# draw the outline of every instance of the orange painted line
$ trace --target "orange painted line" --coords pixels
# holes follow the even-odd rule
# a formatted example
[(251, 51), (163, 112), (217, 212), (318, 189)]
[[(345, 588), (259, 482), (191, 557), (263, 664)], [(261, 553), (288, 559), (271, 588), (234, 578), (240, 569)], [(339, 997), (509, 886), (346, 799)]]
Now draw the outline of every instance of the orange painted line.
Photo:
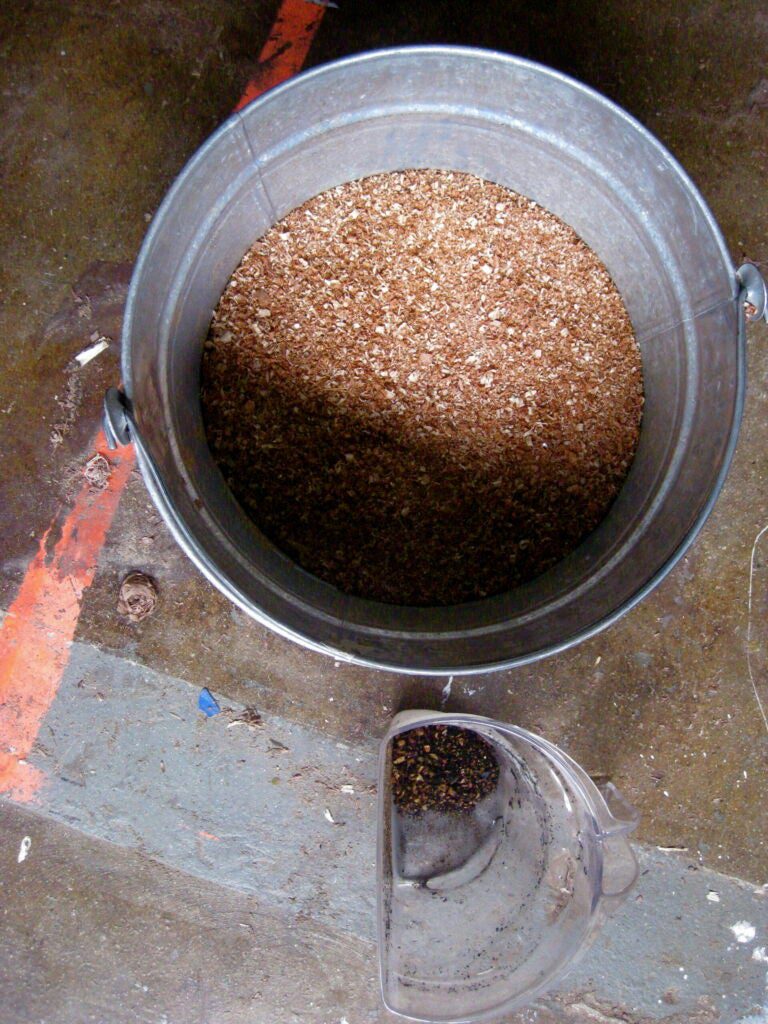
[(42, 721), (54, 698), (66, 666), (80, 613), (83, 594), (93, 581), (97, 559), (135, 460), (134, 448), (128, 446), (115, 453), (109, 452), (104, 435), (100, 433), (96, 441), (96, 450), (110, 462), (112, 469), (106, 488), (95, 492), (86, 481), (82, 485), (71, 510), (61, 522), (58, 540), (54, 540), (60, 523), (55, 519), (41, 539), (37, 553), (28, 568), (20, 589), (0, 628), (0, 791), (22, 801), (31, 800), (43, 781), (42, 773), (26, 763)]
[(267, 90), (289, 78), (301, 70), (315, 35), (325, 13), (325, 6), (305, 0), (282, 0), (270, 34), (260, 54), (257, 72), (247, 86), (235, 109), (240, 110)]
[[(44, 717), (53, 702), (66, 667), (80, 614), (83, 592), (91, 585), (103, 544), (136, 459), (133, 445), (110, 453), (103, 432), (98, 433), (93, 447), (111, 463), (112, 472), (105, 490), (96, 493), (84, 482), (70, 512), (62, 520), (58, 515), (44, 534), (36, 554), (28, 568), (19, 591), (0, 627), (0, 793), (22, 802), (32, 801), (45, 780), (42, 772), (27, 762)], [(269, 37), (260, 54), (258, 72), (249, 83), (236, 109), (240, 109), (257, 96), (300, 70), (326, 9), (306, 0), (283, 0)], [(219, 839), (211, 834), (201, 833), (206, 839)]]

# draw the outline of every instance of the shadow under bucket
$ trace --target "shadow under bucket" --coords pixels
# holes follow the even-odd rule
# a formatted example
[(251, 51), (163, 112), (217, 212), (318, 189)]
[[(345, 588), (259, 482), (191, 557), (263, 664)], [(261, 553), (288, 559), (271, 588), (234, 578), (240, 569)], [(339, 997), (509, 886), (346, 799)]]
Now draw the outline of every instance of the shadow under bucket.
[[(107, 427), (116, 441), (134, 440), (147, 487), (178, 542), (211, 582), (249, 614), (282, 635), (336, 658), (420, 674), (465, 673), (525, 663), (566, 648), (613, 622), (652, 589), (672, 567), (699, 531), (720, 490), (735, 447), (745, 390), (744, 298), (756, 305), (755, 319), (765, 312), (764, 283), (754, 267), (736, 275), (717, 225), (698, 192), (673, 158), (643, 127), (607, 99), (563, 75), (525, 60), (485, 51), (451, 47), (417, 47), (367, 53), (310, 71), (280, 86), (228, 120), (192, 158), (166, 197), (146, 239), (131, 282), (123, 333), (124, 399), (112, 390), (107, 399)], [(206, 445), (199, 394), (201, 354), (213, 311), (231, 274), (253, 242), (288, 212), (327, 188), (374, 174), (415, 167), (469, 172), (528, 196), (570, 225), (603, 261), (622, 295), (642, 350), (646, 399), (639, 448), (628, 479), (607, 517), (569, 557), (535, 580), (502, 595), (442, 609), (398, 607), (351, 597), (303, 571), (264, 537), (236, 503)]]

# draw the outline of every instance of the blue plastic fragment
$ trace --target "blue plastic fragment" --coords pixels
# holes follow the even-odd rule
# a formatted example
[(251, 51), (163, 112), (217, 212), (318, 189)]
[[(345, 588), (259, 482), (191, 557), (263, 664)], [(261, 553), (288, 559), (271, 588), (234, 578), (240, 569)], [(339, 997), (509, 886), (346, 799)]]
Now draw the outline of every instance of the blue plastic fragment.
[(198, 700), (198, 707), (207, 717), (211, 717), (221, 712), (221, 708), (216, 700), (207, 688), (203, 688), (200, 692)]

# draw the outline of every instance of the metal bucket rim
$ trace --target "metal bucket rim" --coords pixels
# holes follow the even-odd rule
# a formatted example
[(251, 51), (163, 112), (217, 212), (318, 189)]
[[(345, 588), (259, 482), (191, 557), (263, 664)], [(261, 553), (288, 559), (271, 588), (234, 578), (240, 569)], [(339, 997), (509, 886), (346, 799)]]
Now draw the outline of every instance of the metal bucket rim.
[[(153, 217), (148, 231), (142, 243), (131, 278), (126, 304), (122, 335), (124, 341), (130, 334), (138, 284), (151, 248), (162, 229), (165, 214), (175, 200), (176, 195), (183, 187), (190, 171), (217, 144), (218, 140), (244, 122), (244, 111), (265, 105), (298, 85), (336, 70), (340, 67), (366, 63), (397, 56), (423, 55), (428, 57), (451, 56), (487, 61), (525, 69), (560, 82), (600, 103), (628, 124), (662, 156), (701, 210), (736, 289), (737, 285), (732, 261), (720, 228), (698, 188), (679, 162), (659, 140), (638, 120), (601, 92), (566, 74), (533, 60), (487, 48), (457, 45), (418, 44), (376, 49), (336, 59), (301, 72), (257, 97), (242, 111), (235, 111), (205, 140), (180, 170)], [(122, 345), (122, 375), (126, 393), (130, 396), (132, 383), (130, 349)]]
[[(242, 610), (273, 631), (309, 649), (334, 657), (338, 661), (401, 673), (440, 677), (449, 675), (469, 676), (523, 666), (573, 647), (613, 624), (647, 595), (661, 582), (688, 550), (710, 514), (725, 481), (737, 443), (746, 390), (746, 364), (744, 318), (740, 315), (737, 343), (737, 374), (735, 407), (728, 443), (717, 479), (692, 526), (676, 550), (633, 595), (599, 621), (557, 643), (504, 660), (451, 667), (427, 667), (412, 664), (398, 664), (346, 653), (301, 633), (272, 618), (254, 604), (233, 582), (207, 563), (193, 539), (186, 537), (186, 524), (164, 498), (159, 487), (153, 482), (147, 455), (140, 449), (139, 460), (147, 487), (182, 549), (209, 581)], [(720, 228), (698, 189), (676, 159), (645, 126), (606, 96), (574, 78), (535, 61), (486, 48), (448, 45), (414, 45), (378, 49), (344, 57), (308, 70), (267, 91), (244, 110), (266, 105), (287, 91), (343, 67), (403, 56), (456, 57), (520, 68), (554, 80), (604, 106), (638, 133), (659, 155), (704, 216), (722, 261), (723, 269), (732, 283), (734, 301), (738, 293), (738, 282)], [(130, 338), (141, 279), (156, 239), (162, 234), (166, 214), (185, 185), (190, 172), (226, 134), (243, 126), (244, 112), (235, 112), (195, 151), (175, 179), (158, 208), (140, 250), (128, 291), (122, 334), (122, 368), (125, 391), (130, 399), (132, 386)], [(482, 627), (469, 632), (482, 634)], [(386, 628), (376, 627), (386, 635)]]

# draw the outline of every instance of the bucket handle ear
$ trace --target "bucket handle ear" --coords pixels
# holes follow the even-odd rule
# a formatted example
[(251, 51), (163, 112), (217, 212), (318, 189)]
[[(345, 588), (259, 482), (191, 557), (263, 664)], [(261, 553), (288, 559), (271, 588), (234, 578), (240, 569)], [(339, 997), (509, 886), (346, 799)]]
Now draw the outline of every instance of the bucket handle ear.
[[(156, 504), (169, 526), (178, 519), (172, 501), (153, 460), (145, 446), (137, 428), (130, 399), (118, 388), (110, 386), (105, 395), (102, 420), (103, 429), (110, 451), (122, 446), (133, 444), (139, 456), (145, 481)], [(171, 526), (175, 537), (188, 553), (187, 540), (180, 540), (178, 530)]]
[(107, 391), (104, 399), (103, 420), (103, 428), (110, 450), (114, 450), (119, 446), (129, 445), (134, 440), (135, 430), (132, 416), (127, 397), (117, 387), (110, 387)]
[(749, 304), (753, 309), (745, 309), (745, 317), (748, 323), (763, 320), (768, 321), (768, 287), (758, 267), (752, 263), (744, 263), (736, 272), (736, 277), (740, 287), (739, 304)]

